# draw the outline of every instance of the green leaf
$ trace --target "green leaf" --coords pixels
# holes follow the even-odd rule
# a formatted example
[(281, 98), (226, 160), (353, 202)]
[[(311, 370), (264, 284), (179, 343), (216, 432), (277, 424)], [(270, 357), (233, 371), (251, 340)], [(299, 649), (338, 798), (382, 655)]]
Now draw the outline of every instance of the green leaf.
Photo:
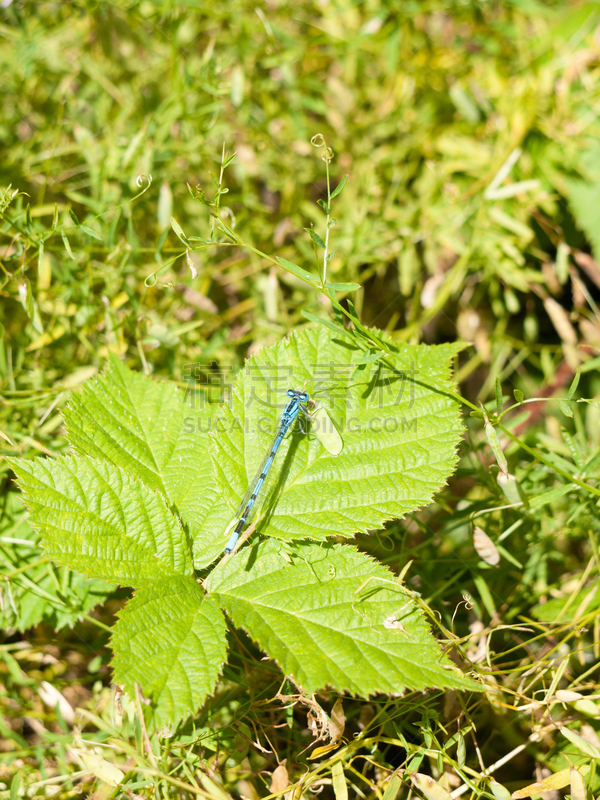
[(576, 372), (572, 382), (568, 391), (567, 398), (568, 400), (572, 400), (575, 394), (578, 387), (581, 376), (581, 369), (578, 369)]
[(362, 329), (363, 327), (360, 321), (358, 313), (352, 301), (347, 297), (346, 304), (351, 318), (353, 322), (357, 327), (358, 329)]
[(517, 403), (522, 403), (524, 399), (524, 395), (522, 391), (515, 389), (513, 392), (515, 399)]
[(357, 378), (352, 360), (358, 351), (322, 326), (291, 335), (289, 339), (252, 357), (234, 383), (231, 406), (221, 408), (213, 438), (213, 457), (217, 483), (232, 511), (238, 507), (270, 444), (286, 400), (286, 389), (304, 387), (316, 401), (328, 398), (327, 409), (344, 441), (344, 452), (333, 458), (314, 436), (303, 434), (297, 424), (284, 439), (269, 474), (270, 486), (265, 487), (257, 502), (256, 530), (283, 539), (306, 537), (322, 540), (329, 536), (349, 536), (381, 527), (385, 520), (399, 518), (429, 502), (455, 468), (462, 429), (458, 403), (446, 394), (455, 387), (448, 378), (451, 358), (457, 345), (396, 347), (389, 336), (380, 334), (394, 355), (389, 367), (381, 363), (366, 365)]
[(578, 225), (586, 235), (592, 247), (595, 260), (600, 260), (600, 182), (593, 183), (580, 180), (567, 180), (567, 197)]
[(297, 277), (315, 287), (319, 287), (320, 285), (315, 276), (291, 262), (279, 257), (276, 257), (277, 262), (288, 271)]
[(341, 761), (336, 761), (332, 767), (332, 780), (335, 798), (335, 800), (348, 800), (348, 790), (346, 780), (344, 773), (343, 766)]
[[(464, 766), (466, 761), (466, 747), (464, 737), (461, 731), (458, 731), (458, 737), (456, 757), (457, 764), (461, 770)], [(505, 799), (508, 800), (508, 798)]]
[(589, 459), (585, 462), (584, 467), (584, 471), (585, 475), (591, 474), (600, 464), (600, 451), (598, 451)]
[(383, 800), (396, 800), (397, 795), (400, 788), (402, 784), (400, 777), (395, 773), (393, 773), (386, 788), (383, 796)]
[(103, 237), (95, 231), (82, 223), (79, 227), (80, 230), (93, 238), (98, 240), (103, 241)]
[(496, 405), (498, 417), (502, 412), (503, 402), (502, 389), (500, 380), (496, 377), (495, 384)]
[(339, 195), (346, 185), (348, 180), (348, 175), (345, 175), (342, 179), (338, 185), (331, 194), (331, 199), (335, 198), (338, 194)]
[(327, 283), (326, 287), (333, 290), (343, 292), (355, 291), (361, 288), (361, 284), (351, 283)]
[(351, 546), (304, 543), (289, 549), (272, 540), (241, 551), (216, 568), (207, 580), (207, 588), (216, 601), (224, 606), (236, 625), (242, 627), (309, 695), (325, 686), (366, 696), (378, 692), (400, 694), (407, 688), (422, 690), (429, 686), (477, 689), (477, 685), (462, 676), (440, 650), (411, 594), (398, 584), (392, 573)]
[(495, 429), (493, 425), (490, 422), (486, 412), (482, 404), (481, 408), (484, 420), (484, 426), (486, 437), (494, 455), (497, 463), (501, 471), (505, 478), (508, 478), (508, 465)]
[(157, 580), (149, 587), (142, 588), (119, 614), (119, 620), (113, 631), (111, 642), (115, 654), (113, 664), (116, 683), (124, 684), (130, 694), (134, 697), (136, 681), (141, 686), (145, 697), (153, 701), (152, 713), (155, 728), (176, 721), (196, 712), (207, 696), (213, 693), (226, 655), (226, 627), (222, 612), (210, 598), (206, 598), (196, 580), (190, 577), (176, 577)]
[(321, 199), (319, 199), (318, 201), (317, 199), (317, 204), (322, 208), (327, 215), (331, 214), (330, 213), (330, 210), (326, 202)]
[(172, 384), (151, 379), (128, 369), (116, 356), (111, 356), (108, 369), (101, 375), (85, 383), (81, 390), (72, 394), (64, 414), (67, 437), (77, 452), (94, 456), (123, 467), (129, 473), (137, 477), (150, 488), (161, 493), (178, 514), (193, 543), (195, 566), (199, 568), (209, 565), (221, 551), (219, 535), (230, 521), (230, 514), (218, 494), (208, 453), (209, 434), (213, 413), (207, 406), (202, 407), (193, 392), (185, 403), (184, 393)]
[(552, 489), (529, 498), (530, 506), (532, 509), (536, 509), (553, 502), (568, 494), (577, 490), (577, 485), (573, 483), (558, 486)]
[(315, 232), (313, 228), (303, 228), (308, 233), (315, 244), (319, 247), (324, 250), (325, 248), (325, 244), (321, 237)]
[(332, 331), (337, 335), (341, 334), (345, 336), (351, 336), (350, 332), (343, 328), (343, 326), (333, 322), (327, 318), (320, 317), (310, 312), (303, 310), (302, 315), (310, 321), (323, 325)]
[(13, 777), (10, 784), (10, 800), (18, 800), (19, 796), (20, 782), (20, 776), (17, 772)]
[[(43, 264), (44, 248), (44, 244), (43, 240), (39, 242), (38, 249), (38, 276), (41, 276), (43, 272)], [(39, 287), (39, 282), (38, 285)]]
[(226, 154), (225, 158), (222, 164), (222, 168), (224, 169), (230, 165), (236, 157), (238, 152), (234, 152), (230, 154)]
[[(562, 596), (552, 598), (533, 607), (532, 616), (543, 623), (554, 624), (558, 621), (566, 625), (572, 624), (582, 613), (588, 614), (597, 610), (600, 606), (600, 588), (596, 582), (592, 587), (586, 586), (577, 592), (573, 592), (572, 588), (568, 586), (558, 587)], [(575, 577), (580, 578), (581, 573)]]
[(5, 577), (2, 587), (4, 597), (0, 607), (0, 626), (13, 627), (22, 631), (44, 622), (56, 630), (71, 626), (97, 604), (103, 601), (116, 587), (101, 580), (88, 579), (78, 573), (51, 565), (41, 554), (38, 534), (32, 529), (27, 519), (20, 494), (14, 491), (4, 493), (0, 501), (0, 571)]
[(34, 330), (39, 334), (43, 334), (43, 327), (38, 305), (33, 293), (32, 285), (28, 278), (23, 278), (19, 283), (18, 290), (19, 298), (24, 309), (32, 323)]
[(600, 760), (600, 750), (577, 733), (563, 726), (562, 725), (559, 729), (562, 735), (566, 737), (570, 741), (583, 753), (594, 759)]
[(365, 351), (359, 351), (359, 355), (353, 359), (352, 363), (356, 365), (370, 364), (380, 360), (386, 355), (381, 351), (374, 353), (363, 354)]
[(184, 232), (182, 228), (173, 216), (170, 219), (171, 228), (186, 247), (189, 247), (190, 243)]
[(86, 457), (69, 456), (56, 459), (11, 460), (11, 465), (18, 477), (30, 515), (30, 523), (40, 534), (47, 555), (55, 561), (88, 575), (129, 586), (139, 586), (161, 577), (191, 573), (192, 564), (187, 541), (180, 524), (161, 496), (113, 465)]
[(573, 412), (570, 406), (566, 401), (562, 400), (559, 401), (559, 406), (563, 414), (568, 417), (571, 418), (573, 417)]
[(75, 260), (75, 258), (71, 248), (70, 243), (64, 231), (61, 231), (61, 237), (65, 246), (68, 255), (71, 260)]
[(511, 800), (511, 794), (506, 788), (496, 781), (493, 778), (490, 782), (490, 788), (496, 800)]

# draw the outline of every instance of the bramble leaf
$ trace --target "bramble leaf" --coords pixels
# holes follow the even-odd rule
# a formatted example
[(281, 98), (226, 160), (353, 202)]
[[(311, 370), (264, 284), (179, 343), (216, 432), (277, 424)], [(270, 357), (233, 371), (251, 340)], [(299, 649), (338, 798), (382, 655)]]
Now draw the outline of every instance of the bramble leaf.
[(323, 540), (329, 536), (349, 536), (381, 527), (386, 520), (400, 518), (429, 502), (446, 481), (457, 463), (457, 447), (462, 431), (458, 403), (447, 393), (455, 388), (449, 377), (449, 360), (461, 345), (423, 346), (397, 346), (380, 332), (394, 359), (358, 366), (352, 361), (357, 351), (323, 326), (292, 335), (289, 340), (262, 351), (248, 362), (247, 368), (235, 381), (231, 407), (222, 407), (213, 436), (213, 455), (216, 481), (232, 512), (237, 508), (264, 457), (277, 426), (288, 388), (305, 388), (313, 398), (326, 408), (345, 444), (342, 452), (336, 456), (329, 454), (313, 435), (302, 433), (300, 420), (282, 442), (270, 472), (270, 487), (265, 487), (257, 501), (256, 530), (285, 540), (308, 538)]
[(198, 568), (209, 565), (222, 550), (218, 535), (230, 521), (227, 509), (220, 500), (213, 480), (208, 449), (208, 434), (213, 415), (208, 408), (198, 407), (198, 400), (186, 402), (183, 393), (174, 385), (150, 379), (128, 369), (116, 356), (111, 356), (108, 369), (101, 375), (85, 383), (81, 390), (72, 394), (64, 414), (68, 438), (76, 451), (101, 458), (121, 467), (163, 495), (176, 511), (192, 539), (195, 564)]
[(116, 682), (124, 684), (130, 694), (134, 697), (136, 681), (141, 686), (145, 696), (153, 701), (152, 712), (156, 728), (195, 712), (214, 690), (226, 656), (226, 628), (223, 614), (212, 599), (205, 597), (199, 584), (192, 577), (171, 577), (155, 581), (151, 586), (142, 588), (119, 614), (119, 620), (113, 631), (111, 642), (115, 654), (113, 664)]
[(290, 547), (270, 539), (245, 549), (216, 568), (207, 581), (207, 590), (228, 612), (237, 626), (241, 627), (309, 694), (327, 686), (365, 696), (378, 692), (398, 694), (407, 688), (421, 690), (429, 686), (477, 689), (478, 685), (463, 677), (442, 653), (411, 593), (398, 583), (391, 572), (352, 546), (305, 543)]
[[(443, 657), (413, 596), (395, 581), (393, 574), (352, 547), (325, 545), (324, 538), (367, 531), (428, 502), (454, 468), (462, 426), (449, 374), (449, 360), (461, 346), (399, 346), (386, 334), (360, 328), (377, 352), (364, 359), (364, 349), (353, 346), (352, 337), (322, 327), (302, 332), (254, 357), (236, 380), (231, 405), (222, 408), (213, 426), (210, 411), (187, 406), (177, 388), (133, 373), (113, 357), (108, 370), (73, 396), (66, 413), (68, 436), (80, 455), (34, 461), (13, 461), (35, 526), (49, 555), (57, 562), (91, 575), (141, 588), (122, 614), (113, 639), (117, 679), (151, 698), (154, 723), (179, 720), (198, 706), (215, 687), (225, 654), (224, 623), (216, 601), (308, 692), (327, 685), (365, 695), (434, 685), (473, 688)], [(302, 416), (284, 439), (270, 473), (275, 487), (265, 486), (256, 504), (258, 532), (285, 540), (318, 539), (322, 544), (300, 543), (291, 548), (273, 540), (255, 544), (218, 565), (207, 579), (213, 598), (207, 601), (192, 575), (190, 540), (194, 539), (196, 566), (207, 566), (224, 547), (224, 532), (277, 427), (287, 388), (304, 388), (342, 436), (327, 450)]]
[(57, 562), (90, 576), (130, 586), (139, 586), (165, 576), (191, 574), (192, 565), (188, 543), (180, 524), (161, 496), (113, 465), (86, 457), (68, 456), (55, 459), (12, 460), (11, 465), (16, 473), (30, 512), (30, 524), (40, 532), (46, 554)]
[(97, 604), (103, 602), (116, 587), (102, 580), (86, 578), (80, 574), (52, 564), (40, 551), (39, 535), (33, 530), (27, 519), (21, 496), (15, 491), (7, 491), (0, 500), (0, 570), (4, 576), (0, 609), (0, 627), (13, 627), (22, 631), (43, 622), (56, 630), (73, 625)]

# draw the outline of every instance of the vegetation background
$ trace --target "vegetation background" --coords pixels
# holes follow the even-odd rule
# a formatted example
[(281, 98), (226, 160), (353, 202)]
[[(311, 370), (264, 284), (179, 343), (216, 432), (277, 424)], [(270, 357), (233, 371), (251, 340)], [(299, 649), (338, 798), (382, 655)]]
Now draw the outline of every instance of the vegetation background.
[[(560, 771), (576, 763), (593, 793), (600, 788), (595, 766), (600, 750), (598, 489), (600, 462), (600, 8), (596, 2), (481, 2), (308, 0), (296, 2), (22, 2), (6, 0), (0, 11), (0, 293), (0, 447), (3, 455), (57, 455), (67, 450), (60, 412), (71, 390), (101, 369), (111, 351), (132, 367), (185, 385), (186, 365), (215, 363), (238, 370), (248, 355), (306, 324), (303, 310), (324, 316), (329, 310), (318, 294), (253, 250), (278, 255), (314, 272), (315, 258), (307, 226), (323, 232), (324, 216), (315, 201), (326, 197), (325, 164), (310, 138), (322, 133), (335, 155), (329, 167), (334, 185), (347, 173), (349, 183), (336, 201), (330, 280), (361, 284), (354, 298), (364, 323), (389, 330), (399, 342), (472, 341), (455, 363), (461, 394), (495, 415), (513, 482), (502, 487), (480, 418), (468, 416), (459, 469), (432, 506), (359, 542), (399, 573), (412, 558), (411, 584), (464, 641), (468, 655), (497, 685), (497, 691), (474, 699), (448, 693), (343, 700), (346, 730), (342, 746), (309, 761), (315, 715), (332, 711), (336, 697), (325, 692), (310, 706), (277, 701), (282, 675), (236, 632), (235, 652), (219, 691), (193, 723), (148, 752), (135, 714), (115, 720), (106, 632), (125, 597), (118, 591), (94, 612), (94, 589), (46, 563), (26, 522), (8, 467), (2, 459), (2, 519), (0, 523), (4, 632), (0, 652), (0, 788), (4, 796), (71, 796), (95, 787), (94, 798), (118, 797), (109, 766), (120, 764), (128, 796), (258, 797), (315, 791), (389, 800), (412, 789), (393, 772), (402, 765), (430, 774), (453, 792), (506, 798), (484, 775), (487, 768), (510, 790), (557, 773), (563, 777), (538, 789), (556, 791), (569, 782)], [(223, 150), (238, 153), (226, 172), (221, 211), (249, 247), (214, 247), (187, 255), (168, 222), (172, 214), (188, 235), (208, 235), (208, 212), (190, 196), (186, 183), (214, 196)], [(88, 599), (76, 615), (63, 608), (69, 590)]]

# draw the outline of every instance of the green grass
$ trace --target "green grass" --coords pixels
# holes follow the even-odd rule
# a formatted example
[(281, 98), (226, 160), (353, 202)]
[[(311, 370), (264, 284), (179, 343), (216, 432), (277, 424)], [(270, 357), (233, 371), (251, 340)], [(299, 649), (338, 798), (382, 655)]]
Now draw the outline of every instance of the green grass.
[[(142, 696), (114, 704), (107, 633), (129, 593), (119, 588), (103, 605), (92, 607), (100, 586), (89, 585), (84, 616), (74, 624), (64, 602), (81, 591), (81, 578), (47, 561), (26, 521), (7, 462), (0, 460), (3, 498), (0, 527), (5, 631), (0, 649), (0, 788), (7, 797), (73, 796), (83, 790), (101, 799), (122, 794), (111, 780), (142, 796), (266, 797), (294, 789), (294, 800), (315, 790), (345, 800), (344, 788), (361, 799), (407, 797), (411, 782), (397, 767), (428, 774), (452, 789), (469, 781), (467, 794), (493, 796), (484, 770), (506, 759), (493, 775), (511, 791), (577, 763), (590, 792), (599, 792), (593, 746), (600, 748), (598, 571), (600, 414), (599, 126), (598, 4), (589, 2), (407, 3), (249, 3), (175, 4), (132, 1), (128, 3), (12, 3), (0, 11), (0, 181), (1, 455), (31, 458), (68, 452), (61, 414), (71, 391), (101, 369), (112, 352), (132, 368), (186, 386), (187, 365), (216, 363), (237, 373), (247, 356), (308, 324), (304, 312), (335, 321), (332, 301), (273, 262), (278, 257), (320, 276), (308, 227), (325, 237), (326, 166), (310, 139), (320, 132), (332, 149), (331, 186), (349, 175), (345, 190), (333, 201), (328, 280), (362, 285), (352, 297), (362, 324), (387, 330), (397, 343), (472, 341), (455, 362), (467, 427), (457, 470), (432, 505), (357, 540), (363, 551), (404, 574), (466, 665), (470, 657), (489, 688), (483, 696), (434, 692), (358, 700), (344, 695), (345, 731), (337, 747), (310, 761), (312, 731), (327, 746), (336, 692), (303, 697), (245, 634), (231, 628), (229, 664), (215, 696), (171, 738), (153, 739), (149, 749), (141, 721)], [(220, 212), (237, 241), (208, 247), (191, 240), (190, 262), (169, 220), (172, 215), (187, 237), (211, 238), (210, 208), (191, 197), (199, 185), (214, 200), (223, 150), (237, 155), (223, 175)], [(515, 479), (503, 487), (478, 407), (483, 402)], [(475, 524), (499, 547), (499, 566), (487, 564), (473, 547)], [(59, 710), (44, 681), (60, 690), (75, 711)], [(587, 746), (560, 733), (560, 724), (584, 737)], [(21, 632), (14, 626), (20, 616), (37, 624)]]

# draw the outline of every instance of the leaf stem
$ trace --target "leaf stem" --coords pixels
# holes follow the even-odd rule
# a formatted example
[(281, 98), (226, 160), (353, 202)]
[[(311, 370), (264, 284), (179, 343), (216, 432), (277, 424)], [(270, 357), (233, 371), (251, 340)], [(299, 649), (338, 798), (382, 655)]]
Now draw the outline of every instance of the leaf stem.
[(329, 151), (325, 139), (324, 141), (324, 158), (326, 166), (327, 196), (327, 204), (326, 227), (324, 243), (323, 266), (322, 282), (325, 286), (327, 278), (327, 266), (328, 246), (330, 227), (329, 223), (331, 217), (330, 213), (331, 193), (330, 181), (329, 158)]

